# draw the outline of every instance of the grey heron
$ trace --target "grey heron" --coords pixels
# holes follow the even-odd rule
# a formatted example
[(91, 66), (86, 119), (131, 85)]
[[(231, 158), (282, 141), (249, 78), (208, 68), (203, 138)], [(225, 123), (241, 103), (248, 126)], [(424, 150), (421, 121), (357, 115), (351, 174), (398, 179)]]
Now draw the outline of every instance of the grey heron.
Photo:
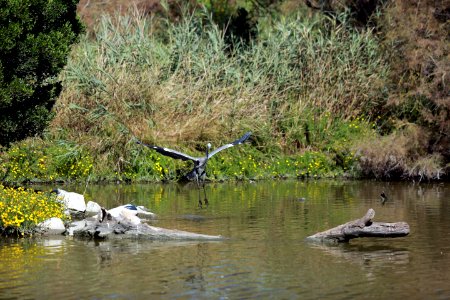
[[(221, 151), (226, 149), (237, 145), (242, 144), (251, 136), (251, 132), (247, 132), (240, 138), (230, 143), (224, 145), (218, 148), (211, 152), (209, 152), (211, 145), (209, 142), (207, 145), (206, 152), (205, 156), (201, 157), (194, 157), (184, 153), (174, 150), (168, 148), (151, 145), (143, 143), (138, 140), (137, 143), (143, 145), (152, 149), (163, 155), (176, 159), (179, 159), (185, 161), (193, 161), (194, 165), (192, 170), (185, 175), (184, 178), (190, 181), (195, 180), (199, 189), (200, 187), (200, 180), (202, 183), (203, 189), (205, 193), (205, 204), (208, 204), (204, 187), (205, 180), (206, 174), (206, 166), (209, 159), (216, 154)], [(202, 204), (199, 198), (199, 204)]]

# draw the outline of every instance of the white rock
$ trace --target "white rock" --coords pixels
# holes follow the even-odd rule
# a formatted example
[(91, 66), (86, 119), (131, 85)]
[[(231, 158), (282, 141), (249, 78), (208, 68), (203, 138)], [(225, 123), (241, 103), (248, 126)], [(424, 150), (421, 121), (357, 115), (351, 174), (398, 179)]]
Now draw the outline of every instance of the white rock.
[(75, 221), (71, 223), (69, 229), (68, 227), (68, 232), (69, 236), (73, 236), (74, 234), (74, 232), (82, 230), (86, 225), (86, 220), (82, 220), (80, 221)]
[(64, 190), (60, 189), (55, 190), (57, 194), (59, 199), (63, 201), (66, 209), (68, 209), (83, 212), (86, 210), (86, 204), (84, 198), (84, 196), (80, 194), (72, 192), (68, 192)]
[(90, 216), (94, 216), (98, 215), (101, 210), (101, 206), (97, 203), (92, 201), (89, 201), (86, 206), (86, 209), (85, 214), (88, 218)]
[(53, 235), (61, 234), (66, 231), (66, 229), (63, 222), (60, 218), (53, 217), (53, 218), (48, 219), (38, 224), (37, 227), (39, 231), (46, 234)]

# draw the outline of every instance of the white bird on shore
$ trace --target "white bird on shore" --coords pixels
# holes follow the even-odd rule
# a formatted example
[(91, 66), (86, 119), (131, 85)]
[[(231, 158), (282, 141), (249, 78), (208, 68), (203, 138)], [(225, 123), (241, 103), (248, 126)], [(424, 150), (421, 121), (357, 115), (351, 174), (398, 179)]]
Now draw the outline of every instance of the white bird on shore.
[(114, 218), (119, 218), (122, 213), (124, 212), (128, 215), (132, 215), (140, 217), (149, 218), (153, 218), (157, 215), (149, 211), (143, 206), (136, 206), (131, 204), (128, 204), (120, 206), (106, 211)]
[(145, 218), (153, 218), (157, 215), (151, 212), (150, 212), (143, 206), (137, 206), (130, 204), (120, 206), (116, 207), (110, 210), (106, 210), (103, 206), (98, 213), (96, 217), (101, 224), (106, 220), (114, 220), (118, 222), (123, 222), (128, 223), (132, 225), (137, 225), (141, 223), (140, 215)]

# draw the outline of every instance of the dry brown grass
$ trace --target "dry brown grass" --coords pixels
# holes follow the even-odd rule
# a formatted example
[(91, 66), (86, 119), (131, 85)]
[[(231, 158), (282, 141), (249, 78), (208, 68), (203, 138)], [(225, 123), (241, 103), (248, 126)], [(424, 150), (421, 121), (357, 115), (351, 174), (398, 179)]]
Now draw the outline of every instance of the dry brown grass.
[(399, 178), (416, 178), (420, 180), (425, 180), (440, 179), (444, 173), (443, 170), (442, 158), (439, 154), (427, 155), (426, 150), (430, 133), (418, 126), (410, 123), (397, 127), (401, 128), (393, 134), (376, 139), (361, 141), (354, 147), (360, 162), (360, 166), (365, 176), (382, 179)]
[(402, 107), (416, 106), (418, 114), (409, 120), (427, 128), (431, 133), (429, 137), (429, 153), (440, 153), (446, 161), (450, 161), (450, 42), (450, 2), (443, 0), (439, 1), (429, 0), (391, 1), (384, 11), (381, 21), (382, 32), (385, 36), (386, 46), (393, 47), (392, 66), (392, 80), (395, 88), (390, 93), (389, 110), (401, 109), (408, 111)]
[(64, 75), (65, 89), (55, 107), (57, 114), (52, 126), (66, 128), (69, 139), (80, 140), (80, 135), (103, 136), (104, 143), (96, 143), (90, 148), (101, 154), (113, 144), (126, 144), (135, 136), (148, 142), (158, 142), (166, 145), (181, 144), (194, 148), (205, 141), (226, 142), (245, 131), (252, 130), (261, 148), (285, 150), (305, 141), (304, 124), (309, 122), (307, 112), (317, 111), (316, 118), (325, 113), (349, 119), (362, 113), (370, 114), (372, 108), (383, 104), (383, 79), (388, 71), (377, 50), (378, 46), (370, 32), (359, 33), (347, 31), (337, 25), (325, 36), (319, 28), (319, 21), (305, 20), (303, 24), (294, 18), (280, 22), (276, 29), (260, 34), (267, 36), (254, 44), (252, 49), (242, 50), (232, 55), (225, 51), (223, 33), (211, 24), (199, 32), (195, 27), (196, 20), (186, 20), (187, 24), (169, 25), (164, 42), (152, 35), (152, 22), (139, 12), (129, 16), (118, 16), (103, 20), (96, 31), (96, 36), (82, 41), (75, 50)]
[(77, 12), (85, 26), (89, 34), (95, 34), (95, 28), (100, 22), (102, 15), (127, 14), (131, 10), (137, 9), (142, 15), (164, 15), (174, 21), (180, 20), (183, 8), (189, 3), (191, 7), (195, 7), (198, 5), (196, 0), (166, 0), (167, 6), (166, 8), (161, 5), (161, 0), (104, 0), (100, 1), (90, 0), (80, 0), (77, 6)]
[(433, 154), (427, 156), (418, 158), (409, 168), (408, 177), (412, 178), (416, 178), (420, 181), (433, 179), (436, 180), (440, 180), (443, 175), (445, 174), (443, 166), (443, 160), (441, 154)]

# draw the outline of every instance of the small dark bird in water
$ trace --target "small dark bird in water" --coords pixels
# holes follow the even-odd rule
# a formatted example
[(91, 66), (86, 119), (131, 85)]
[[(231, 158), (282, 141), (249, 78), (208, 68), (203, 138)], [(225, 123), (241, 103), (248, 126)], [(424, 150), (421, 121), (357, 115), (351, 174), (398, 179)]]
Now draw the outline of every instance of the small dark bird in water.
[(388, 198), (385, 193), (384, 190), (380, 195), (381, 200), (381, 204), (384, 205), (385, 203), (388, 199)]

